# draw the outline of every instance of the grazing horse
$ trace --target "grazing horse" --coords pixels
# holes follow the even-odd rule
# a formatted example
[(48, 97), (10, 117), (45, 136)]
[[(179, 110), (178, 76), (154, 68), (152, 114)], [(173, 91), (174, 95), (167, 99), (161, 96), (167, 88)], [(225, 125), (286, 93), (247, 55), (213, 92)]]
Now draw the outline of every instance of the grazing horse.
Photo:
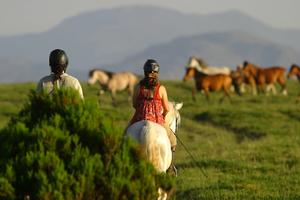
[[(261, 68), (253, 64), (246, 61), (245, 61), (243, 65), (243, 73), (247, 79), (254, 79), (259, 90), (260, 91), (266, 92), (268, 93), (270, 89), (275, 95), (276, 93), (276, 89), (274, 85), (277, 81), (279, 83), (282, 89), (282, 91), (283, 95), (287, 95), (287, 92), (285, 82), (286, 82), (285, 77), (285, 68), (276, 66), (272, 67), (265, 68)], [(266, 85), (266, 90), (265, 88)]]
[(230, 95), (229, 94), (232, 83), (232, 79), (230, 75), (222, 74), (220, 74), (208, 75), (202, 72), (197, 70), (196, 68), (190, 67), (186, 69), (186, 73), (182, 81), (186, 81), (192, 78), (194, 78), (195, 82), (195, 87), (192, 92), (193, 100), (196, 100), (195, 96), (196, 94), (196, 89), (197, 91), (201, 91), (203, 90), (205, 94), (207, 100), (209, 100), (209, 91), (217, 91), (222, 90), (224, 91), (224, 95), (220, 100), (221, 103), (223, 101), (226, 96), (230, 99)]
[(117, 91), (122, 91), (126, 89), (128, 90), (129, 96), (128, 100), (131, 100), (131, 98), (133, 94), (134, 88), (138, 81), (138, 77), (134, 74), (130, 72), (122, 72), (114, 73), (107, 71), (99, 69), (94, 69), (89, 72), (89, 78), (88, 83), (91, 84), (95, 84), (96, 82), (100, 82), (99, 83), (102, 88), (103, 89), (99, 91), (101, 95), (104, 91), (104, 90), (108, 90), (110, 92), (113, 103), (116, 104), (115, 96)]
[[(143, 120), (132, 124), (126, 130), (126, 137), (132, 137), (141, 145), (144, 150), (146, 158), (154, 167), (159, 173), (165, 173), (170, 166), (172, 161), (172, 154), (170, 141), (167, 135), (166, 129), (159, 124), (147, 120)], [(175, 134), (177, 130), (180, 123), (180, 115), (179, 111), (182, 107), (184, 103), (179, 103), (169, 102), (169, 106), (170, 110), (166, 116), (165, 119), (167, 123), (170, 127)], [(159, 195), (159, 199), (167, 199), (167, 193), (160, 188), (158, 191)]]
[(294, 64), (292, 64), (288, 74), (287, 77), (290, 78), (293, 76), (296, 76), (299, 81), (300, 81), (300, 67), (298, 65)]
[(204, 73), (210, 75), (219, 74), (223, 74), (230, 75), (231, 71), (229, 67), (224, 66), (222, 67), (210, 66), (200, 58), (198, 58), (193, 56), (191, 57), (190, 57), (186, 67), (189, 68), (195, 68)]

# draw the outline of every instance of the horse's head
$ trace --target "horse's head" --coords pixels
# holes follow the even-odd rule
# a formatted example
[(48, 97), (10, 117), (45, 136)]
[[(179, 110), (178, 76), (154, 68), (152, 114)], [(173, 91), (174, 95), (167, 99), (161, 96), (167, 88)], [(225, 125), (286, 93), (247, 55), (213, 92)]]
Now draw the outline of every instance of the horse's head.
[(107, 72), (99, 69), (94, 69), (89, 72), (89, 77), (88, 84), (93, 85), (91, 84), (95, 84), (97, 81), (102, 85), (106, 85), (112, 75), (112, 73), (111, 72)]
[(245, 76), (245, 77), (249, 78), (250, 77), (256, 76), (258, 67), (253, 64), (246, 61), (245, 61), (243, 65), (243, 69), (242, 71)]
[(169, 111), (165, 117), (166, 123), (169, 124), (170, 127), (173, 132), (176, 133), (178, 129), (179, 125), (181, 121), (181, 119), (179, 111), (182, 107), (183, 105), (182, 101), (181, 103), (171, 102), (169, 102)]
[(198, 68), (199, 66), (199, 65), (198, 61), (196, 57), (192, 56), (193, 57), (190, 57), (186, 66), (188, 68)]
[(94, 74), (95, 70), (91, 70), (90, 69), (89, 74), (88, 84), (91, 85), (95, 84), (97, 80), (95, 74), (94, 76), (95, 72)]
[(242, 72), (243, 68), (243, 64), (238, 64), (236, 67), (236, 71), (238, 72)]
[(190, 57), (188, 62), (186, 66), (188, 68), (196, 68), (199, 72), (202, 68), (203, 69), (208, 67), (208, 65), (203, 59), (193, 56), (191, 57)]
[(187, 67), (186, 70), (186, 72), (183, 78), (183, 81), (186, 81), (196, 76), (197, 70), (196, 68), (191, 67)]
[(298, 65), (294, 64), (292, 64), (288, 74), (287, 77), (290, 78), (295, 75), (300, 74), (300, 67)]

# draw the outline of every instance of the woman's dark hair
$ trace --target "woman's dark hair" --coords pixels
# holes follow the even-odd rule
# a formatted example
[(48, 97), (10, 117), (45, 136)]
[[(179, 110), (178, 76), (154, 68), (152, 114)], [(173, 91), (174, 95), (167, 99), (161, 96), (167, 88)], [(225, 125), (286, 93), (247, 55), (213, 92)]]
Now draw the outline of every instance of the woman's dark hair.
[(143, 67), (144, 71), (145, 78), (141, 80), (140, 84), (147, 88), (154, 88), (158, 83), (158, 79), (159, 67), (160, 69), (158, 62), (156, 60), (152, 59), (148, 59), (145, 63)]

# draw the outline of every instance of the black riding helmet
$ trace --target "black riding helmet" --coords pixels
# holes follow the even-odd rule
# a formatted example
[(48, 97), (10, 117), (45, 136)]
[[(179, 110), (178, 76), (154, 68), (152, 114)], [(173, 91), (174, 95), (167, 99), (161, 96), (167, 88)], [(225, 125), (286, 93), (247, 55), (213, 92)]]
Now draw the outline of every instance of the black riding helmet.
[(141, 85), (143, 85), (147, 88), (150, 88), (151, 90), (151, 98), (153, 98), (154, 92), (154, 88), (157, 84), (158, 83), (158, 79), (159, 65), (157, 61), (153, 59), (148, 59), (145, 63), (143, 69), (144, 69), (144, 73), (145, 77), (141, 82)]
[(50, 53), (49, 60), (49, 66), (51, 67), (51, 71), (56, 74), (58, 73), (62, 73), (62, 71), (66, 71), (66, 69), (68, 65), (68, 58), (66, 54), (63, 50), (59, 49), (55, 49)]
[(158, 73), (159, 71), (159, 67), (160, 69), (158, 62), (156, 60), (152, 59), (148, 59), (145, 63), (143, 68), (145, 73), (157, 72)]

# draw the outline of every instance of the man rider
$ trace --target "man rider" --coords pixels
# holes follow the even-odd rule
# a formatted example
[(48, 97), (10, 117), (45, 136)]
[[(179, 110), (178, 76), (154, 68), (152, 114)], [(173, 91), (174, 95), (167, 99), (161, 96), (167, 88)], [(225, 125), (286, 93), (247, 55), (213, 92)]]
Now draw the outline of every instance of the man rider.
[(51, 69), (51, 74), (40, 79), (40, 80), (37, 86), (37, 92), (40, 92), (44, 91), (50, 94), (56, 89), (59, 89), (65, 87), (72, 88), (76, 90), (79, 94), (82, 99), (84, 98), (83, 95), (82, 88), (78, 80), (74, 77), (67, 74), (66, 71), (68, 64), (68, 58), (66, 54), (63, 50), (59, 49), (55, 49), (50, 53), (49, 58), (49, 65)]

